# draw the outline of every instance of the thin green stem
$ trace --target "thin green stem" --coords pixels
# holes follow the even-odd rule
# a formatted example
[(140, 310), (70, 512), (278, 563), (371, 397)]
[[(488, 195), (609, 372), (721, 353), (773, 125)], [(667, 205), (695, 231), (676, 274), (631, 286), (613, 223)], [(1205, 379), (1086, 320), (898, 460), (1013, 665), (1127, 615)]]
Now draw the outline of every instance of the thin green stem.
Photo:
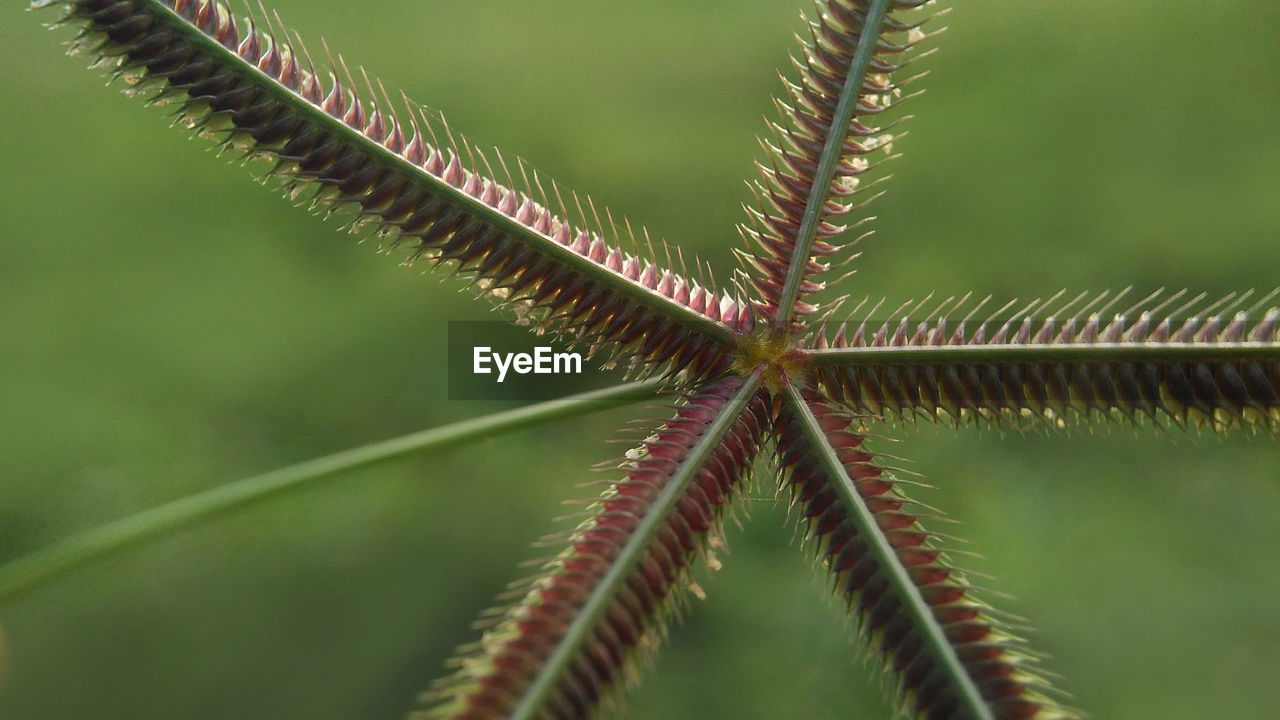
[(58, 542), (0, 567), (0, 603), (8, 602), (43, 583), (132, 546), (193, 525), (289, 493), (348, 472), (416, 454), (432, 452), (553, 421), (612, 408), (655, 397), (661, 381), (651, 380), (580, 394), (423, 431), (325, 456), (201, 492), (127, 517)]
[(948, 640), (944, 630), (898, 556), (885, 533), (881, 529), (812, 411), (795, 386), (788, 384), (785, 389), (787, 400), (817, 460), (826, 471), (833, 490), (837, 493), (861, 539), (865, 544), (877, 567), (883, 572), (893, 591), (897, 595), (930, 654), (936, 659), (965, 711), (959, 714), (979, 720), (994, 720), (994, 716)]
[(670, 516), (704, 465), (760, 387), (760, 376), (756, 374), (748, 378), (686, 455), (673, 475), (662, 488), (605, 575), (598, 583), (547, 661), (531, 684), (508, 720), (533, 720), (541, 716), (550, 695), (586, 641), (603, 620), (605, 614), (633, 574), (638, 564), (666, 526)]
[(801, 283), (806, 275), (810, 255), (835, 173), (842, 156), (850, 125), (867, 71), (877, 46), (883, 24), (887, 16), (890, 0), (874, 0), (867, 11), (862, 33), (858, 40), (815, 173), (778, 303), (778, 312), (773, 323), (774, 329), (784, 330), (788, 328), (793, 317)]

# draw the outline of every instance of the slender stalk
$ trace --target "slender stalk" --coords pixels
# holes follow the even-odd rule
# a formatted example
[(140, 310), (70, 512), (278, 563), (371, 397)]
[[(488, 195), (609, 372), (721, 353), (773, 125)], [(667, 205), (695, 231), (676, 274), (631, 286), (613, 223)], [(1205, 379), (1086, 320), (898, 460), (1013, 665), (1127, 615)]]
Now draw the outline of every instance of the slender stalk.
[(830, 191), (831, 184), (842, 155), (849, 127), (866, 74), (880, 37), (890, 0), (874, 0), (867, 11), (867, 16), (844, 83), (811, 186), (778, 304), (778, 312), (773, 322), (773, 328), (781, 330), (788, 328), (793, 317), (801, 283), (805, 277), (811, 251)]
[(810, 408), (793, 384), (785, 387), (786, 398), (817, 460), (825, 470), (833, 488), (848, 512), (848, 516), (874, 561), (900, 599), (930, 654), (936, 659), (958, 697), (964, 711), (953, 716), (970, 717), (976, 720), (994, 720), (994, 716), (948, 639), (945, 632), (874, 517)]
[(600, 624), (615, 598), (634, 574), (646, 551), (656, 540), (679, 502), (685, 497), (689, 486), (760, 387), (760, 375), (752, 374), (744, 383), (684, 458), (675, 473), (665, 484), (605, 575), (595, 587), (590, 597), (575, 616), (559, 643), (510, 716), (508, 720), (533, 720), (541, 716), (551, 693), (593, 631)]
[(121, 519), (58, 542), (0, 567), (0, 603), (7, 603), (43, 583), (132, 546), (300, 489), (353, 470), (368, 467), (416, 454), (432, 452), (561, 419), (612, 408), (654, 397), (661, 382), (650, 380), (580, 394), (415, 433), (325, 456), (207, 490)]

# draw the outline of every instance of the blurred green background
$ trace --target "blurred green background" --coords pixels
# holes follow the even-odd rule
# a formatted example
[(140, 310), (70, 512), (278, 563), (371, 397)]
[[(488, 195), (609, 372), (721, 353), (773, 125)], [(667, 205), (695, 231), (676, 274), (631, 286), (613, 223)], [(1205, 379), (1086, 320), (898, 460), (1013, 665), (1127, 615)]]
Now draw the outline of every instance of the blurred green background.
[[(288, 204), (145, 108), (59, 52), (70, 31), (45, 32), (51, 13), (24, 13), (14, 1), (0, 8), (0, 221), (0, 563), (91, 527), (224, 482), (343, 448), (511, 406), (445, 401), (442, 337), (448, 320), (493, 317), (451, 282), (413, 272)], [(988, 0), (957, 4), (919, 99), (875, 227), (847, 292), (902, 299), (970, 291), (1028, 298), (1057, 291), (1186, 286), (1211, 292), (1280, 286), (1280, 73), (1280, 6), (1273, 3), (1035, 3)], [(456, 645), (476, 638), (467, 628), (565, 508), (594, 463), (620, 454), (613, 428), (660, 411), (637, 409), (568, 422), (351, 477), (135, 550), (50, 584), (0, 610), (12, 658), (0, 701), (4, 720), (95, 718), (401, 718)], [(1096, 718), (1272, 718), (1280, 676), (1280, 461), (1274, 439), (1165, 436), (1116, 428), (1044, 438), (924, 428), (879, 445), (939, 487), (921, 498), (949, 511), (981, 557), (970, 560), (1038, 630), (1034, 639), (1077, 702)], [(641, 3), (570, 0), (512, 3), (280, 1), (274, 4), (292, 26), (437, 109), (477, 142), (497, 145), (728, 273), (761, 120), (800, 25), (793, 2), (754, 0)], [(860, 658), (843, 616), (771, 499), (758, 499), (696, 607), (629, 704), (634, 718), (886, 717), (879, 678)]]

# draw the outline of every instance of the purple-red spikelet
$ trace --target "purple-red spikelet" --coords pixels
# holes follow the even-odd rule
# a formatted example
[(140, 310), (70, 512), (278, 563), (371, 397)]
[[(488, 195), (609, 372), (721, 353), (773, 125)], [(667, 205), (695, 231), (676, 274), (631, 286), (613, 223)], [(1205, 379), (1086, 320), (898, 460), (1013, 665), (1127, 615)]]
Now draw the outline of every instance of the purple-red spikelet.
[[(912, 502), (903, 495), (892, 474), (877, 464), (865, 445), (865, 438), (850, 428), (852, 420), (810, 394), (805, 398), (846, 472), (911, 578), (974, 684), (998, 720), (1045, 719), (1073, 716), (1047, 697), (1048, 683), (1033, 670), (1033, 658), (1018, 639), (1003, 631), (986, 604), (974, 598), (964, 576), (950, 565), (935, 536), (921, 526)], [(780, 406), (776, 420), (779, 463), (786, 471), (784, 482), (811, 540), (820, 543), (823, 562), (855, 616), (865, 639), (897, 677), (899, 699), (914, 716), (936, 720), (965, 718), (953, 684), (949, 682), (887, 576), (855, 526), (826, 472), (787, 406)]]
[[(838, 100), (847, 77), (858, 41), (865, 32), (868, 5), (866, 0), (820, 0), (817, 17), (811, 23), (812, 37), (802, 45), (800, 58), (792, 58), (798, 76), (795, 82), (785, 81), (786, 97), (777, 103), (782, 123), (771, 126), (774, 142), (763, 142), (769, 155), (759, 166), (762, 178), (752, 183), (759, 204), (747, 207), (748, 222), (740, 227), (750, 252), (744, 258), (760, 296), (755, 307), (763, 317), (772, 319), (777, 312), (784, 282), (791, 268), (804, 213), (812, 198), (822, 199), (815, 239), (809, 252), (794, 310), (796, 317), (810, 314), (815, 307), (799, 299), (824, 287), (818, 277), (831, 266), (822, 260), (839, 249), (833, 238), (847, 229), (841, 220), (855, 207), (855, 196), (865, 185), (860, 178), (876, 164), (868, 159), (875, 150), (887, 150), (893, 139), (891, 125), (871, 121), (899, 101), (902, 85), (891, 77), (907, 63), (902, 56), (924, 36), (917, 22), (905, 22), (891, 13), (882, 26), (870, 67), (863, 78), (851, 121), (847, 128), (832, 128)], [(816, 187), (819, 159), (832, 132), (843, 138), (839, 161), (829, 187)], [(926, 3), (922, 0), (901, 0), (890, 4), (893, 12), (909, 11)]]
[[(705, 377), (725, 369), (732, 358), (732, 334), (751, 330), (755, 320), (748, 304), (606, 241), (602, 231), (588, 230), (585, 213), (577, 227), (564, 219), (568, 213), (556, 190), (556, 213), (538, 181), (519, 190), (501, 157), (495, 162), (506, 178), (500, 183), (486, 155), (445, 129), (441, 139), (424, 114), (406, 103), (405, 121), (391, 111), (392, 101), (365, 79), (364, 98), (343, 64), (318, 73), (304, 47), (284, 40), (281, 31), (260, 31), (255, 21), (237, 23), (223, 4), (206, 0), (89, 0), (50, 2), (65, 7), (66, 20), (84, 26), (76, 48), (118, 64), (117, 71), (164, 100), (176, 100), (187, 123), (206, 132), (226, 131), (228, 144), (277, 163), (273, 173), (282, 178), (294, 198), (311, 188), (311, 205), (354, 212), (353, 229), (367, 225), (412, 248), (411, 257), (446, 263), (471, 279), (477, 289), (523, 312), (534, 310), (541, 323), (595, 349), (605, 347), (611, 359), (633, 358), (636, 369), (669, 368)], [(516, 173), (523, 179), (529, 173), (522, 163)]]
[[(547, 564), (543, 573), (529, 581), (528, 591), (481, 640), (479, 653), (459, 659), (461, 669), (435, 693), (439, 704), (425, 716), (480, 720), (494, 720), (508, 715), (556, 647), (668, 481), (744, 381), (733, 376), (708, 385), (685, 404), (625, 462), (626, 477), (613, 484), (591, 508), (593, 514), (570, 535), (567, 548)], [(624, 590), (609, 601), (609, 610), (571, 661), (570, 670), (556, 680), (555, 696), (542, 716), (567, 719), (587, 717), (634, 668), (635, 662), (654, 651), (675, 597), (684, 590), (692, 562), (720, 530), (721, 517), (729, 501), (740, 492), (767, 422), (767, 404), (763, 394), (753, 398), (707, 459), (627, 581)]]
[[(1266, 308), (1267, 297), (1250, 312), (1231, 310), (1245, 300), (1227, 298), (1198, 310), (1196, 300), (1181, 307), (1177, 318), (1159, 312), (1180, 297), (1179, 293), (1152, 308), (1156, 296), (1110, 318), (1097, 313), (1075, 313), (1033, 321), (1029, 307), (1005, 320), (949, 326), (946, 317), (922, 322), (902, 318), (876, 324), (854, 323), (814, 335), (813, 348), (831, 353), (813, 368), (816, 383), (833, 399), (867, 415), (944, 417), (964, 422), (1062, 425), (1070, 418), (1086, 420), (1095, 412), (1132, 421), (1171, 422), (1186, 426), (1202, 426), (1222, 431), (1239, 426), (1280, 430), (1280, 364), (1275, 351), (1280, 345), (1280, 308)], [(1006, 350), (998, 353), (929, 357), (926, 352), (908, 361), (866, 362), (873, 354), (865, 351), (860, 362), (839, 362), (839, 351), (846, 350), (850, 360), (860, 351), (880, 348)], [(1108, 351), (1071, 357), (1070, 350), (1087, 351), (1091, 345)]]

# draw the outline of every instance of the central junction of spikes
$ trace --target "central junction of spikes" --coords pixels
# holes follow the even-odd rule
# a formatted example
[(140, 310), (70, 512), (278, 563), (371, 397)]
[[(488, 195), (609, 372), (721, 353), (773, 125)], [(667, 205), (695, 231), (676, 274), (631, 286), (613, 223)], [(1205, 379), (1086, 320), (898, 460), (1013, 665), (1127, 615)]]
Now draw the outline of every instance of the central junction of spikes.
[(739, 375), (748, 376), (759, 371), (764, 385), (776, 394), (779, 389), (802, 374), (809, 364), (808, 353), (799, 348), (795, 337), (767, 326), (760, 326), (754, 333), (735, 336), (736, 344), (732, 369)]

